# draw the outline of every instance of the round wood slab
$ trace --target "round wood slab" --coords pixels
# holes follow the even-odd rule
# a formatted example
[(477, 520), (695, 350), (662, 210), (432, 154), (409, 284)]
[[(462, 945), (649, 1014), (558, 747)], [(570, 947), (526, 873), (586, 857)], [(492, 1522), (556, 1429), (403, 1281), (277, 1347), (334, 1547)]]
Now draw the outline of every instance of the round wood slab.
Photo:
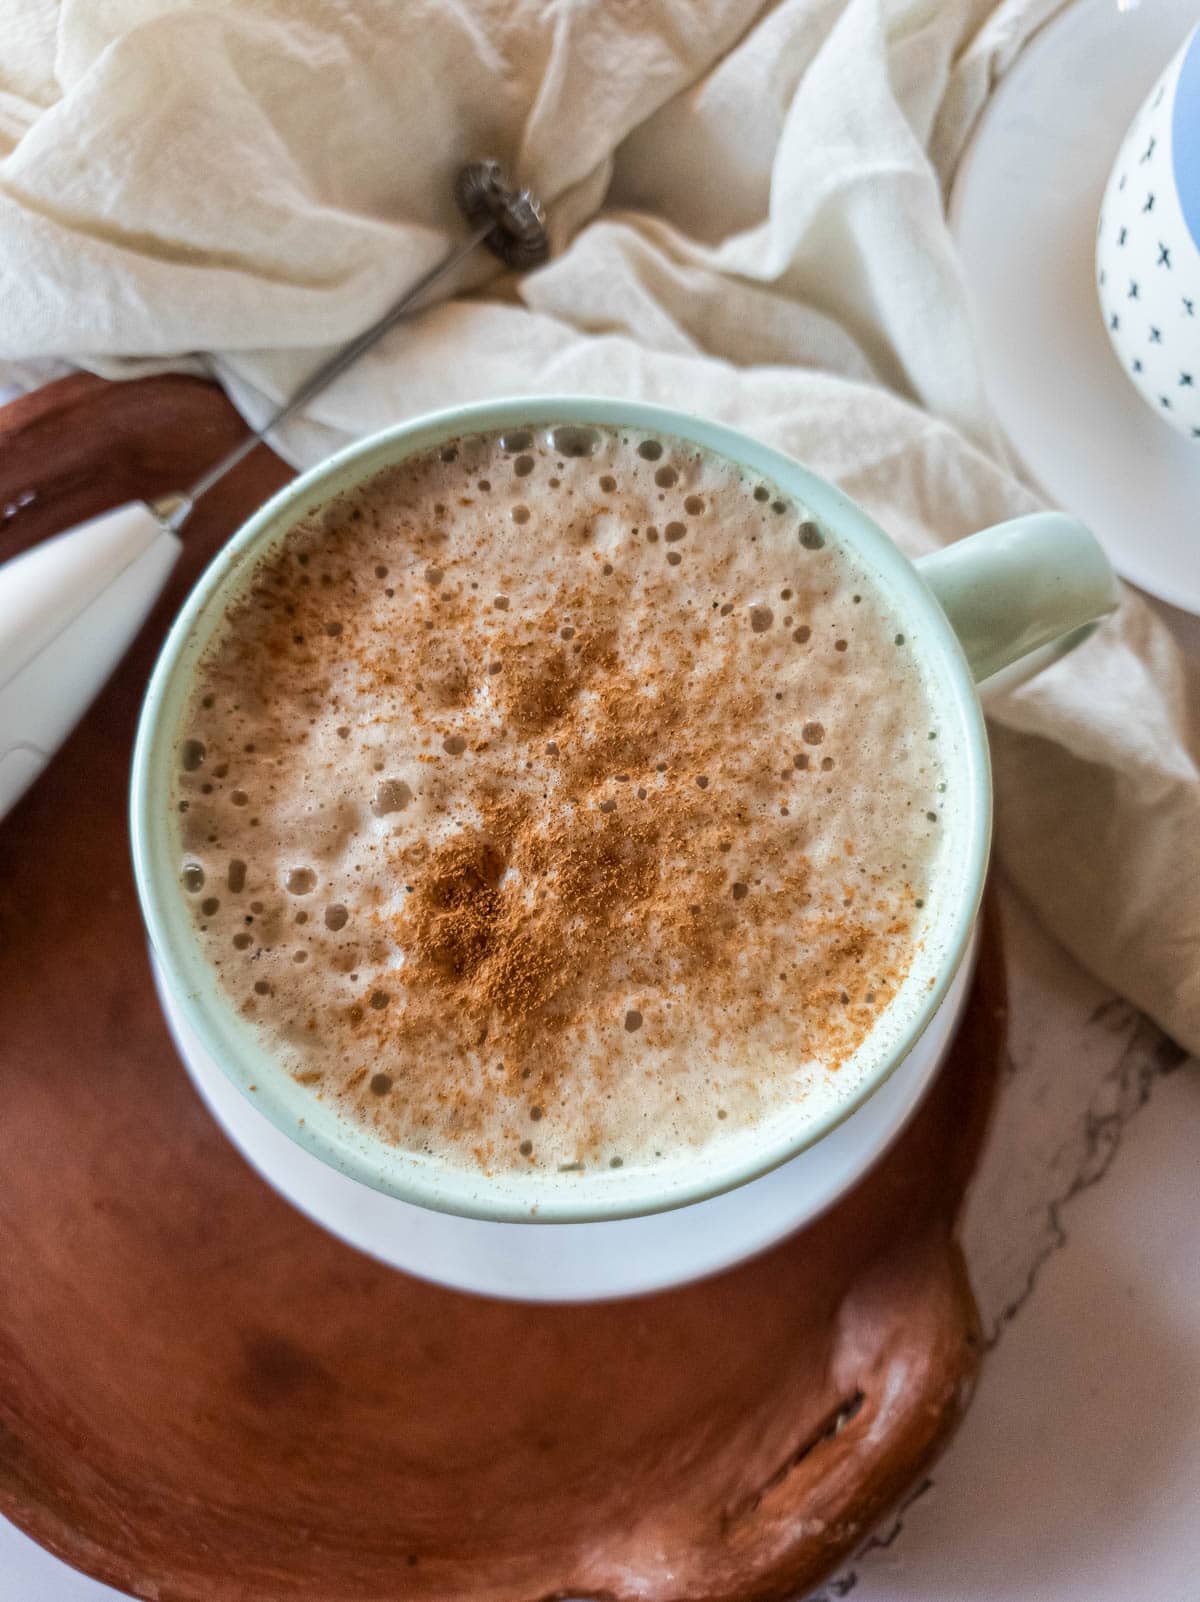
[[(949, 1062), (908, 1130), (869, 1178), (817, 1224), (756, 1261), (684, 1290), (604, 1306), (526, 1306), (465, 1297), (415, 1281), (355, 1253), (293, 1211), (238, 1157), (201, 1104), (175, 1055), (155, 1001), (129, 865), (125, 787), (136, 711), (158, 644), (174, 608), (218, 545), (289, 473), (264, 447), (200, 505), (170, 592), (85, 722), (0, 832), (0, 1510), (56, 1554), (102, 1580), (154, 1602), (392, 1602), (527, 1602), (589, 1596), (644, 1602), (795, 1597), (838, 1565), (926, 1466), (962, 1413), (979, 1360), (976, 1315), (953, 1232), (1002, 1059), (1004, 997), (994, 929), (989, 928), (969, 1013)], [(0, 559), (111, 503), (183, 485), (244, 432), (219, 390), (183, 377), (112, 384), (76, 375), (0, 410)]]

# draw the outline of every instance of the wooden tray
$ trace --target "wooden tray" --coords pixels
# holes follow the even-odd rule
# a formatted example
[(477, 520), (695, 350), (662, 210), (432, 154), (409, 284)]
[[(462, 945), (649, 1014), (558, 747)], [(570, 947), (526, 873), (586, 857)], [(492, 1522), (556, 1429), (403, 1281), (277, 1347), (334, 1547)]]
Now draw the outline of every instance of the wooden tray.
[[(135, 714), (160, 637), (186, 589), (219, 544), (288, 474), (261, 448), (197, 511), (173, 587), (91, 714), (0, 834), (0, 1511), (68, 1562), (132, 1594), (162, 1602), (531, 1601), (599, 1595), (611, 1601), (795, 1597), (840, 1563), (931, 1460), (962, 1412), (980, 1359), (976, 1317), (954, 1232), (1002, 1058), (1004, 998), (994, 929), (989, 927), (969, 1013), (947, 1066), (908, 1131), (866, 1181), (817, 1224), (756, 1261), (685, 1290), (599, 1307), (534, 1307), (467, 1298), (411, 1280), (347, 1249), (290, 1208), (236, 1154), (203, 1108), (175, 1056), (153, 995), (128, 859), (125, 788)], [(187, 481), (239, 437), (243, 425), (216, 388), (178, 376), (113, 385), (77, 375), (0, 410), (0, 559), (127, 496), (157, 494)]]

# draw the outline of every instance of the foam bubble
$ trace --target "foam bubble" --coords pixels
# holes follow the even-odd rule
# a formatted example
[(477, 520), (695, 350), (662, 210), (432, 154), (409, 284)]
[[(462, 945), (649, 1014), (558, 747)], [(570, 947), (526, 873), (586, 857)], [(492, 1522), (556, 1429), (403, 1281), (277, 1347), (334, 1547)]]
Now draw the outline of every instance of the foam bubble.
[(371, 809), (376, 817), (384, 817), (405, 810), (413, 798), (413, 793), (410, 787), (405, 781), (398, 779), (389, 779), (378, 784), (375, 790)]
[(588, 426), (562, 425), (553, 429), (550, 433), (549, 438), (552, 449), (566, 458), (579, 458), (591, 456), (598, 450), (601, 442), (601, 434), (599, 430)]

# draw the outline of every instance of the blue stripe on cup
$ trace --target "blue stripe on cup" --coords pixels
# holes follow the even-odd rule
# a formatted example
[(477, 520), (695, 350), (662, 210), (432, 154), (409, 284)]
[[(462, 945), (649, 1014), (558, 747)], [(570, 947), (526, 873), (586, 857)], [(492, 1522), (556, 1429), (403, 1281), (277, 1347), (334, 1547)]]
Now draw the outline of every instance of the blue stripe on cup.
[(1193, 34), (1181, 65), (1172, 112), (1172, 151), (1173, 173), (1180, 205), (1192, 241), (1200, 248), (1200, 30)]

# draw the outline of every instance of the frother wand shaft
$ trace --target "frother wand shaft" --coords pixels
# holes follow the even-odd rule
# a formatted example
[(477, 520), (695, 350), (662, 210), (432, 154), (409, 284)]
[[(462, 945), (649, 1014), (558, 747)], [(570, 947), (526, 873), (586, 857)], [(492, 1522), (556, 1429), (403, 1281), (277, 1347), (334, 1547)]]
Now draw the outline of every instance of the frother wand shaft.
[(492, 225), (488, 223), (476, 228), (473, 234), (453, 249), (404, 292), (399, 299), (372, 324), (317, 368), (285, 402), (260, 427), (249, 434), (211, 468), (184, 494), (167, 497), (167, 526), (176, 530), (182, 525), (198, 500), (252, 451), (274, 430), (296, 414), (334, 382), (407, 314), (417, 300), (440, 279), (460, 264), (489, 235)]

